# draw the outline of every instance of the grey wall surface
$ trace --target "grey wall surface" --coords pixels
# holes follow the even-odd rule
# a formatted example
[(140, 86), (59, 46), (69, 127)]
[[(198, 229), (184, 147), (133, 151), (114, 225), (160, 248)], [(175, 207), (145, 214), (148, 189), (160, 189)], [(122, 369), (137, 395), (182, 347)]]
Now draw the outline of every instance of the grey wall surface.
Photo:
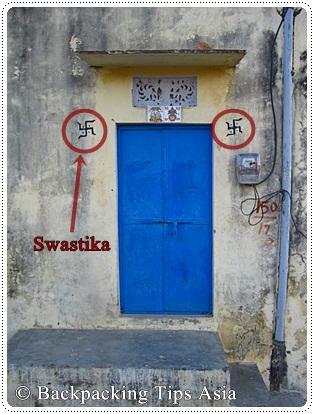
[[(226, 108), (241, 108), (251, 113), (256, 123), (256, 137), (247, 151), (262, 152), (262, 173), (265, 177), (272, 167), (274, 127), (270, 96), (270, 77), (271, 47), (281, 18), (275, 7), (189, 7), (185, 8), (159, 7), (145, 8), (139, 7), (13, 7), (7, 12), (8, 26), (8, 258), (8, 337), (21, 328), (46, 327), (80, 328), (137, 327), (218, 330), (229, 359), (235, 361), (257, 361), (263, 374), (267, 380), (275, 314), (278, 248), (278, 219), (272, 229), (273, 243), (267, 242), (266, 228), (251, 227), (240, 211), (241, 201), (253, 195), (251, 189), (237, 185), (235, 174), (235, 153), (215, 146), (215, 288), (215, 316), (209, 320), (191, 318), (123, 319), (119, 313), (117, 262), (116, 188), (114, 178), (116, 169), (102, 182), (105, 162), (97, 154), (92, 168), (81, 177), (80, 206), (77, 237), (86, 236), (91, 228), (112, 240), (111, 256), (99, 257), (75, 253), (33, 252), (34, 236), (42, 235), (49, 240), (69, 240), (69, 227), (76, 170), (72, 164), (75, 159), (62, 140), (61, 127), (66, 115), (79, 108), (95, 108), (101, 99), (106, 99), (99, 85), (106, 85), (107, 71), (90, 67), (76, 56), (75, 51), (192, 49), (199, 42), (207, 42), (212, 48), (246, 50), (247, 54), (235, 69), (224, 71), (229, 80), (223, 88), (217, 83), (214, 96), (222, 97), (223, 105), (209, 102), (210, 119), (199, 119), (194, 122), (212, 122), (213, 115)], [(287, 387), (306, 390), (306, 239), (292, 227), (289, 293), (287, 312), (287, 340), (289, 368)], [(306, 40), (306, 11), (302, 10), (295, 20), (294, 78), (293, 215), (298, 228), (306, 233)], [(273, 177), (259, 188), (261, 196), (280, 189), (281, 171), (281, 154), (283, 37), (281, 31), (274, 49), (274, 70), (272, 82), (278, 133), (278, 157)], [(108, 138), (107, 156), (115, 163), (115, 137), (113, 133)], [(90, 192), (96, 187), (100, 199), (107, 199), (105, 206)], [(127, 109), (122, 109), (121, 120), (127, 119)], [(143, 122), (140, 113), (135, 122)], [(102, 216), (102, 222), (93, 218)], [(118, 88), (123, 86), (119, 77)], [(112, 94), (112, 104), (117, 105)]]

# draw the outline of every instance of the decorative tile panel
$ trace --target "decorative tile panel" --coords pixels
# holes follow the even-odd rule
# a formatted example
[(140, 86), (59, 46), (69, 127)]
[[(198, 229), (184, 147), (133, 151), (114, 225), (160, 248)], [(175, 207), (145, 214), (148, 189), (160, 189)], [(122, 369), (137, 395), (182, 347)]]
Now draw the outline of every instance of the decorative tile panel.
[(197, 105), (197, 82), (196, 77), (181, 77), (167, 78), (163, 77), (147, 78), (140, 78), (138, 77), (133, 79), (133, 91), (132, 95), (133, 101), (133, 106), (137, 107), (158, 106), (176, 106), (189, 107)]

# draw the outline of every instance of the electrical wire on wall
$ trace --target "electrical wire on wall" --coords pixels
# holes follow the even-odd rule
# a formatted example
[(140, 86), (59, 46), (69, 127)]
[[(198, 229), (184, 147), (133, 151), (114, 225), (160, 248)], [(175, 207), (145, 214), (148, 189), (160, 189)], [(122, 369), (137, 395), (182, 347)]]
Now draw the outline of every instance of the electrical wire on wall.
[[(282, 19), (278, 27), (272, 44), (271, 51), (270, 74), (270, 80), (269, 84), (270, 90), (270, 97), (274, 128), (274, 148), (272, 166), (270, 171), (265, 178), (252, 186), (254, 191), (254, 196), (246, 199), (241, 202), (240, 209), (243, 215), (247, 216), (249, 225), (254, 226), (260, 223), (263, 219), (265, 214), (264, 209), (265, 204), (274, 198), (279, 196), (278, 210), (280, 211), (286, 196), (289, 197), (292, 205), (292, 199), (291, 195), (287, 190), (281, 189), (265, 195), (261, 197), (256, 187), (269, 179), (273, 173), (277, 162), (277, 143), (278, 139), (277, 134), (277, 123), (273, 95), (273, 82), (274, 60), (274, 52), (276, 41), (284, 20), (287, 10), (285, 7), (281, 14)], [(305, 238), (307, 237), (303, 232), (299, 230), (294, 219), (291, 214), (291, 219), (295, 227), (297, 232)], [(253, 202), (253, 207), (246, 212), (244, 207), (247, 202)], [(257, 212), (261, 213), (257, 220), (254, 221), (253, 214)]]

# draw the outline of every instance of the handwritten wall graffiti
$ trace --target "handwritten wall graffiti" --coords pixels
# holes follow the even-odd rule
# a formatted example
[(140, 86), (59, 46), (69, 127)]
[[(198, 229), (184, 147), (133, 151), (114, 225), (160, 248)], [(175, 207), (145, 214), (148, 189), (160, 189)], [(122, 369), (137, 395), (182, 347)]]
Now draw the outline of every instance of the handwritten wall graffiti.
[(255, 212), (255, 219), (260, 221), (259, 226), (258, 234), (266, 238), (265, 239), (266, 243), (271, 244), (275, 242), (276, 238), (276, 234), (277, 228), (276, 224), (278, 217), (278, 205), (275, 201), (267, 200), (264, 201), (258, 200), (257, 205)]

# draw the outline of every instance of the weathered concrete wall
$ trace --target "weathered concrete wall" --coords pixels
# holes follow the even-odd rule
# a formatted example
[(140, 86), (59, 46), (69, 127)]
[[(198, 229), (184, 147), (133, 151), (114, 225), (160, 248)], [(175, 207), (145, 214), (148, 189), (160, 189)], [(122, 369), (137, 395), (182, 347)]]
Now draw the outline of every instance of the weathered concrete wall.
[[(23, 328), (37, 327), (88, 328), (130, 328), (218, 330), (229, 360), (257, 362), (267, 383), (274, 326), (277, 270), (279, 211), (270, 212), (273, 220), (250, 227), (240, 210), (241, 201), (253, 196), (251, 188), (237, 184), (235, 172), (235, 159), (238, 152), (214, 145), (214, 317), (126, 317), (119, 314), (117, 204), (116, 123), (133, 123), (146, 121), (145, 109), (132, 107), (131, 92), (133, 76), (168, 76), (197, 75), (199, 84), (198, 108), (183, 109), (183, 123), (211, 123), (216, 114), (227, 108), (240, 108), (252, 116), (256, 125), (256, 136), (245, 152), (261, 152), (263, 176), (271, 169), (273, 154), (273, 125), (269, 89), (270, 49), (281, 18), (274, 7), (246, 8), (61, 8), (11, 8), (8, 13), (8, 230), (8, 336)], [(193, 48), (198, 40), (208, 42), (214, 49), (244, 49), (248, 52), (235, 69), (167, 68), (92, 69), (75, 56), (76, 50), (172, 49)], [(292, 249), (287, 321), (289, 387), (305, 390), (305, 299), (306, 277), (305, 263), (306, 241), (292, 229)], [(61, 136), (61, 126), (67, 115), (77, 108), (94, 108), (106, 118), (109, 135), (102, 149), (85, 157), (87, 166), (82, 174), (77, 225), (73, 235), (69, 231), (76, 167), (72, 164), (76, 157), (65, 145)], [(304, 84), (306, 49), (305, 26), (306, 14), (304, 10), (296, 17), (295, 36), (295, 65), (294, 176), (293, 213), (300, 229), (305, 229), (305, 213), (306, 101)], [(33, 238), (39, 235), (48, 240), (67, 240), (92, 235), (99, 239), (110, 241), (111, 250), (107, 252), (33, 252)], [(276, 43), (274, 65), (274, 93), (279, 141), (281, 136), (282, 49), (282, 31)], [(273, 176), (258, 188), (261, 196), (280, 189), (280, 152)]]
[[(303, 235), (292, 225), (289, 275), (288, 288), (286, 336), (287, 366), (287, 388), (306, 390), (307, 378), (306, 374), (307, 360), (307, 331), (306, 327), (307, 317), (307, 243)], [(293, 65), (294, 71), (293, 109), (295, 114), (293, 129), (293, 162), (292, 213), (297, 228), (306, 236), (306, 228), (307, 175), (307, 41), (306, 36), (307, 24), (306, 13), (302, 12), (295, 20), (295, 48)]]

